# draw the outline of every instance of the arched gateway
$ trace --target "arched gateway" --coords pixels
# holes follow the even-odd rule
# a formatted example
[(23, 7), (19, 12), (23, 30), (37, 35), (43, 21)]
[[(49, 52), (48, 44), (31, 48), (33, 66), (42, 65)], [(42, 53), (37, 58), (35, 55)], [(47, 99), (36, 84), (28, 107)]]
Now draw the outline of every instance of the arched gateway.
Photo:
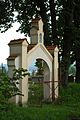
[[(8, 73), (10, 77), (12, 77), (14, 68), (18, 69), (19, 68), (23, 68), (29, 70), (29, 66), (32, 62), (32, 61), (36, 59), (40, 59), (44, 60), (48, 67), (48, 71), (45, 67), (43, 78), (44, 78), (43, 82), (44, 90), (44, 100), (48, 100), (52, 101), (52, 97), (57, 98), (58, 96), (58, 65), (58, 50), (57, 46), (51, 45), (53, 46), (44, 46), (44, 41), (43, 36), (44, 38), (43, 27), (43, 23), (41, 19), (37, 19), (37, 18), (33, 20), (31, 26), (32, 27), (30, 31), (31, 39), (31, 44), (28, 43), (26, 38), (23, 39), (11, 40), (9, 44), (8, 44), (10, 48), (10, 55), (7, 60), (8, 66)], [(28, 76), (27, 76), (23, 78), (24, 79), (20, 81), (19, 87), (22, 92), (25, 95), (23, 96), (17, 96), (13, 98), (13, 100), (16, 104), (17, 103), (21, 102), (22, 104), (27, 102), (28, 100)], [(46, 84), (47, 82), (48, 86)], [(49, 89), (48, 87), (49, 85)], [(55, 94), (52, 94), (53, 93)]]

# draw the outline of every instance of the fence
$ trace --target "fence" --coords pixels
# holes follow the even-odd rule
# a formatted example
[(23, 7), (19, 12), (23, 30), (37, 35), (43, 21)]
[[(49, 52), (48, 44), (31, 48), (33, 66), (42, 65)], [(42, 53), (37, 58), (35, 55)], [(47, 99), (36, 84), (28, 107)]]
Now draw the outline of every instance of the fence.
[[(35, 77), (35, 80), (34, 78), (31, 80), (29, 80), (29, 92), (28, 99), (29, 97), (28, 102), (29, 105), (37, 106), (35, 105), (39, 106), (43, 106), (42, 105), (44, 101), (44, 97), (43, 92), (44, 87), (43, 89), (44, 83), (51, 91), (51, 92), (49, 96), (46, 101), (46, 102), (50, 102), (51, 96), (54, 101), (55, 97), (57, 98), (58, 97), (55, 93), (55, 91), (58, 87), (58, 85), (56, 85), (55, 89), (54, 87), (52, 88), (50, 88), (50, 84), (51, 82), (52, 86), (54, 86), (55, 82), (54, 84), (53, 81), (43, 81), (43, 77)], [(54, 81), (56, 82), (57, 82), (59, 81)]]

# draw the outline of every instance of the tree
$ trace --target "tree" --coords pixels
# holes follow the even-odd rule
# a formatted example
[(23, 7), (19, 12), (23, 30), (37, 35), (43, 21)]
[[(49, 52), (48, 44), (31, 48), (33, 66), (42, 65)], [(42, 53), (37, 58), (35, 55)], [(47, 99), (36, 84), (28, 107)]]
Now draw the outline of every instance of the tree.
[[(54, 2), (52, 0), (48, 1), (50, 0), (39, 0), (41, 1), (35, 0), (8, 0), (9, 1), (5, 0), (7, 1), (3, 2), (4, 5), (0, 5), (2, 6), (3, 9), (4, 7), (3, 11), (0, 12), (6, 13), (3, 15), (5, 16), (1, 16), (2, 20), (1, 19), (1, 24), (0, 28), (1, 28), (5, 27), (5, 31), (12, 26), (12, 22), (14, 22), (15, 20), (13, 18), (14, 14), (13, 14), (16, 10), (18, 13), (17, 17), (16, 15), (16, 20), (17, 21), (21, 24), (20, 28), (16, 31), (19, 31), (20, 29), (21, 33), (23, 32), (26, 36), (27, 34), (29, 35), (31, 23), (32, 20), (35, 16), (40, 17), (42, 18), (44, 25), (44, 40), (45, 38), (44, 42), (46, 46), (47, 43), (47, 45), (52, 44), (52, 41), (55, 41), (53, 39), (56, 39), (55, 43), (57, 41), (56, 37), (57, 35), (55, 31), (56, 31), (56, 27), (55, 23), (56, 21), (55, 6)], [(51, 31), (51, 27), (50, 29), (51, 23), (53, 27), (52, 28), (52, 32)], [(51, 22), (53, 23), (48, 22), (50, 21), (50, 13), (51, 15)], [(53, 10), (54, 8), (54, 12)], [(53, 34), (51, 33), (53, 32)], [(50, 11), (52, 12), (49, 12)], [(52, 37), (53, 35), (53, 38)]]
[(37, 68), (37, 75), (43, 75), (43, 61), (41, 59), (37, 59), (35, 65)]
[(74, 14), (74, 21), (75, 31), (75, 35), (74, 46), (74, 50), (76, 62), (76, 82), (79, 83), (80, 83), (80, 53), (79, 55), (80, 49), (80, 1), (79, 0), (75, 0)]
[(58, 45), (59, 44), (57, 35), (57, 31), (56, 18), (56, 12), (55, 7), (56, 5), (55, 0), (49, 0), (50, 6), (50, 11), (51, 19), (52, 33), (52, 41), (53, 43)]
[[(76, 82), (80, 82), (80, 55), (78, 54), (80, 50), (80, 1), (78, 0), (71, 0), (67, 1), (69, 0), (65, 1), (63, 0), (64, 5), (63, 7), (65, 11), (66, 9), (69, 14), (66, 13), (64, 16), (67, 15), (69, 16), (65, 17), (67, 19), (63, 19), (66, 21), (65, 24), (66, 26), (67, 24), (67, 29), (66, 29), (68, 31), (65, 31), (65, 29), (64, 30), (64, 35), (67, 35), (62, 37), (64, 37), (63, 50), (63, 64), (65, 68), (63, 68), (63, 82), (64, 80), (67, 86), (67, 71), (69, 63), (68, 63), (70, 60), (70, 51), (72, 51), (75, 58), (74, 57), (74, 62), (76, 59)], [(70, 32), (69, 33), (69, 34), (66, 33)], [(67, 4), (67, 8), (66, 6)], [(68, 58), (67, 56), (68, 54)], [(67, 64), (66, 62), (67, 60)], [(66, 50), (67, 49), (69, 50)]]
[(13, 22), (14, 22), (14, 16), (12, 4), (11, 0), (4, 0), (6, 1), (1, 0), (0, 3), (0, 30), (1, 32), (5, 32), (7, 30), (11, 27)]
[[(18, 21), (21, 25), (19, 29), (17, 30), (19, 30), (27, 35), (27, 33), (29, 34), (31, 23), (32, 19), (36, 17), (41, 17), (43, 21), (44, 25), (44, 37), (45, 45), (48, 45), (54, 43), (54, 44), (58, 44), (62, 50), (62, 82), (63, 86), (67, 86), (68, 82), (68, 70), (70, 63), (70, 53), (73, 47), (75, 52), (76, 59), (77, 63), (76, 61), (77, 72), (76, 77), (78, 81), (79, 75), (79, 69), (80, 67), (79, 62), (80, 58), (77, 53), (79, 52), (79, 45), (75, 44), (79, 42), (79, 31), (80, 15), (79, 11), (80, 7), (80, 3), (79, 0), (39, 0), (41, 1), (35, 0), (8, 0), (8, 3), (7, 0), (6, 0), (6, 4), (4, 10), (3, 8), (4, 12), (6, 10), (10, 12), (5, 13), (4, 16), (1, 17), (4, 18), (5, 22), (2, 22), (1, 25), (3, 27), (2, 25), (5, 25), (6, 22), (6, 28), (8, 29), (11, 25), (14, 20), (12, 16), (14, 11), (17, 11), (18, 13), (16, 17), (16, 21)], [(5, 18), (6, 14), (8, 19)], [(78, 32), (78, 33), (76, 32), (77, 30)], [(77, 49), (74, 49), (76, 48), (77, 46)], [(77, 40), (78, 42), (75, 41)], [(56, 18), (57, 16), (57, 20)], [(77, 36), (78, 34), (78, 38)]]
[(73, 29), (73, 21), (72, 23), (73, 19), (73, 8), (74, 8), (72, 0), (68, 0), (64, 2), (63, 5), (63, 12), (64, 22), (64, 26), (63, 30), (64, 28), (63, 41), (63, 51), (62, 56), (63, 56), (62, 60), (63, 64), (62, 62), (63, 66), (63, 67), (62, 71), (63, 69), (62, 74), (63, 72), (62, 78), (62, 82), (63, 86), (67, 86), (68, 85), (67, 81), (68, 83), (68, 70), (70, 63), (70, 52), (72, 48), (73, 44), (73, 38), (74, 40), (73, 34), (74, 36)]

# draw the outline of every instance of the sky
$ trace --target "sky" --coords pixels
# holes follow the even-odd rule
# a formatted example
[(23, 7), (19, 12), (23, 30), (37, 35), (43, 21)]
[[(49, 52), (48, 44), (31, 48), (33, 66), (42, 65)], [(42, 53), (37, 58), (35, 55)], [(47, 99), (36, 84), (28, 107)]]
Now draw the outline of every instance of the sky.
[(11, 40), (22, 38), (25, 38), (25, 35), (20, 33), (21, 32), (17, 32), (15, 31), (19, 28), (20, 24), (16, 22), (16, 23), (13, 24), (13, 27), (8, 30), (4, 33), (0, 33), (0, 64), (3, 64), (1, 63), (6, 64), (7, 64), (7, 59), (9, 55), (9, 48), (8, 44), (10, 41)]

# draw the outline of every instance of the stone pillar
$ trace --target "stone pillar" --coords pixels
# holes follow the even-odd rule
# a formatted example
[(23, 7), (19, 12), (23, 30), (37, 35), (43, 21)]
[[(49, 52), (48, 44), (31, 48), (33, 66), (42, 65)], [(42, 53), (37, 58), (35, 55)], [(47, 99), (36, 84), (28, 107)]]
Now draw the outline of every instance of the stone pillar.
[[(15, 55), (10, 55), (12, 56), (9, 56), (7, 60), (8, 68), (8, 76), (11, 78), (13, 78), (13, 71), (14, 69), (18, 69), (19, 67), (19, 56)], [(11, 98), (10, 101), (17, 104), (19, 101), (19, 96), (17, 94), (16, 96)], [(19, 86), (18, 85), (18, 87), (19, 87)]]
[[(13, 75), (13, 69), (19, 69), (20, 68), (27, 69), (27, 48), (28, 44), (26, 40), (27, 39), (17, 39), (19, 40), (14, 40), (10, 41), (9, 45), (10, 49), (10, 55), (7, 60), (8, 66), (8, 73), (9, 77), (12, 77)], [(15, 103), (19, 103), (23, 104), (27, 102), (28, 98), (28, 76), (24, 77), (23, 78), (23, 79), (18, 82), (20, 82), (19, 87), (20, 90), (24, 96), (16, 96), (14, 100)]]
[[(24, 76), (22, 80), (20, 80), (20, 83), (19, 87), (23, 95), (24, 96), (19, 96), (19, 101), (22, 105), (23, 104), (27, 103), (28, 99), (28, 76), (25, 76), (25, 78)], [(22, 45), (22, 52), (20, 62), (20, 68), (27, 69), (27, 49), (28, 43), (27, 45), (25, 41)]]
[(55, 86), (53, 86), (54, 92), (54, 97), (55, 99), (58, 98), (58, 49), (59, 48), (55, 47), (54, 52), (54, 81), (53, 85)]
[(44, 68), (45, 68), (44, 71), (44, 79), (43, 83), (44, 95), (44, 101), (52, 101), (52, 68), (48, 68), (50, 67), (46, 64)]
[(50, 71), (47, 65), (45, 65), (44, 74), (43, 89), (44, 91), (44, 101), (49, 101), (50, 97), (50, 82), (49, 84), (50, 76)]
[[(11, 79), (13, 76), (13, 71), (15, 68), (15, 59), (12, 58), (11, 60), (11, 56), (7, 59), (8, 69), (8, 75)], [(9, 101), (13, 103), (16, 103), (16, 97), (12, 97)]]

